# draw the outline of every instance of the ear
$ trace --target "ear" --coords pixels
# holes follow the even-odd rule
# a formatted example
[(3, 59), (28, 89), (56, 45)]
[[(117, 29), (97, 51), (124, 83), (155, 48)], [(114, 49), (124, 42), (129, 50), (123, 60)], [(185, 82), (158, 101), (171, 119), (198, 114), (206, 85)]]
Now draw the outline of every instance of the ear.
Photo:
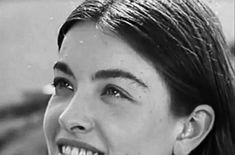
[(205, 138), (211, 130), (213, 126), (215, 118), (214, 110), (208, 105), (201, 105), (197, 107), (196, 107), (192, 113), (183, 121), (183, 130), (179, 134), (175, 142), (173, 151), (175, 155), (187, 155), (199, 145)]

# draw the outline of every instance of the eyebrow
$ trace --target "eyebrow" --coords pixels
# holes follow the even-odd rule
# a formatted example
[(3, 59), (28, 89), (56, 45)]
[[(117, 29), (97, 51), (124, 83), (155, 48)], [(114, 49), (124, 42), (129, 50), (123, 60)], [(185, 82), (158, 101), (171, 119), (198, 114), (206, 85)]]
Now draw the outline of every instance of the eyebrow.
[[(92, 76), (92, 80), (101, 79), (118, 78), (122, 78), (131, 80), (137, 83), (141, 86), (145, 88), (149, 88), (148, 87), (143, 81), (139, 79), (135, 76), (129, 72), (118, 69), (109, 69), (107, 70), (103, 70), (97, 71), (93, 77)], [(75, 76), (69, 66), (65, 63), (61, 61), (57, 61), (53, 67), (53, 69), (56, 69), (61, 71), (68, 75), (74, 77), (72, 78), (76, 79)]]
[(94, 80), (97, 79), (102, 79), (117, 78), (123, 78), (131, 80), (137, 83), (141, 86), (145, 88), (149, 88), (148, 87), (143, 81), (139, 79), (135, 76), (129, 72), (124, 71), (119, 69), (111, 69), (107, 70), (101, 70), (95, 73), (95, 74), (92, 79)]
[(57, 61), (53, 67), (53, 69), (56, 69), (61, 71), (65, 73), (66, 74), (70, 75), (71, 76), (75, 79), (75, 77), (72, 71), (69, 66), (65, 63), (60, 61), (58, 61), (58, 63)]

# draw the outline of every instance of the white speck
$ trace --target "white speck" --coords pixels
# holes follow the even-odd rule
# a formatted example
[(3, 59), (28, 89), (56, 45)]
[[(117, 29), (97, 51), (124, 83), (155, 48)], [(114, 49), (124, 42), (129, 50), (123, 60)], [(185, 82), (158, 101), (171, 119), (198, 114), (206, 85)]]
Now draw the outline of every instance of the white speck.
[(85, 42), (82, 40), (79, 41), (80, 45), (81, 44)]
[(53, 20), (54, 20), (54, 17), (51, 17), (48, 19)]

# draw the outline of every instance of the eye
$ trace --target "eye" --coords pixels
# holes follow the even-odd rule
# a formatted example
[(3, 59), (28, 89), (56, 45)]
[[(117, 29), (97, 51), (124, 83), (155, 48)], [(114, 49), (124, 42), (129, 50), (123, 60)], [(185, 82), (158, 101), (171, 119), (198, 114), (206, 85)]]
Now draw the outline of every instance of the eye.
[(55, 78), (52, 85), (55, 87), (55, 91), (56, 95), (61, 95), (69, 93), (74, 91), (74, 89), (72, 85), (69, 81), (69, 80), (66, 79), (61, 77), (56, 77), (58, 78)]
[(108, 97), (112, 97), (116, 98), (125, 99), (132, 100), (128, 92), (127, 92), (123, 89), (117, 86), (115, 86), (110, 84), (106, 86), (103, 90), (101, 95), (104, 96)]
[(104, 95), (112, 96), (116, 97), (120, 97), (118, 98), (123, 97), (122, 93), (118, 90), (114, 88), (107, 88), (103, 94)]

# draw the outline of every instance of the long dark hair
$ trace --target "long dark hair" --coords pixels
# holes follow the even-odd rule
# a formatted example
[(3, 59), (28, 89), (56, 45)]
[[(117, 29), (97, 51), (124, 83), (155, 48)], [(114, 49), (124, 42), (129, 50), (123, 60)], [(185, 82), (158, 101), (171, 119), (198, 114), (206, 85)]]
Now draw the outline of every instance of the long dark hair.
[(233, 123), (232, 107), (235, 102), (235, 96), (232, 84), (232, 78), (233, 78), (231, 66), (226, 56), (227, 46), (221, 28), (220, 23), (214, 14), (204, 3), (199, 0), (87, 0), (76, 8), (67, 19), (60, 29), (58, 39), (58, 44), (59, 50), (66, 34), (75, 23), (93, 21), (99, 29), (105, 33), (112, 33), (124, 40), (141, 55), (152, 63), (156, 69), (161, 75), (169, 87), (171, 94), (171, 108), (174, 115), (178, 117), (189, 115), (196, 106), (203, 104), (209, 105), (214, 109), (216, 118), (214, 126), (212, 130), (206, 138), (190, 155), (230, 155), (235, 154), (234, 148), (235, 134), (235, 127)]

